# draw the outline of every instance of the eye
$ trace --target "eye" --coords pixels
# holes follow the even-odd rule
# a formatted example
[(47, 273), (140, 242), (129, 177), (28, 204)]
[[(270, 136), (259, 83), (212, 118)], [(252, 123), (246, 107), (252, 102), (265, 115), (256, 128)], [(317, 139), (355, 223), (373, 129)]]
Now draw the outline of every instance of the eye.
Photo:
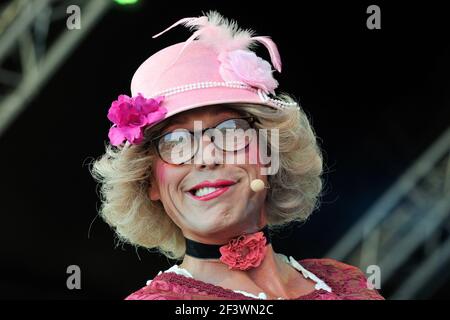
[(195, 140), (189, 131), (185, 129), (178, 129), (174, 131), (169, 133), (168, 133), (162, 137), (159, 141), (158, 146), (158, 150), (161, 158), (165, 161), (169, 163), (175, 164), (179, 164), (183, 163), (187, 161), (192, 157), (195, 152), (197, 148), (197, 144)]
[(187, 144), (185, 143), (191, 142), (191, 135), (189, 131), (182, 129), (181, 130), (168, 133), (162, 137), (159, 143), (160, 146), (163, 146), (169, 148), (178, 145)]
[(218, 131), (217, 138), (214, 143), (220, 148), (225, 151), (236, 151), (240, 150), (244, 148), (250, 143), (252, 139), (254, 134), (251, 130), (251, 126), (246, 119), (230, 119), (225, 121), (216, 127)]

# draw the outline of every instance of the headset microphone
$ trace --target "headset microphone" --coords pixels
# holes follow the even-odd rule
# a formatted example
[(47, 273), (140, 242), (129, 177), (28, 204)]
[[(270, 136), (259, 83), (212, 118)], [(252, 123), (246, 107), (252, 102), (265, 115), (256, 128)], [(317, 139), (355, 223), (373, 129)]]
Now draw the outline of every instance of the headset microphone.
[(263, 180), (259, 179), (255, 179), (250, 182), (250, 187), (254, 192), (258, 192), (264, 190), (264, 188), (266, 188)]

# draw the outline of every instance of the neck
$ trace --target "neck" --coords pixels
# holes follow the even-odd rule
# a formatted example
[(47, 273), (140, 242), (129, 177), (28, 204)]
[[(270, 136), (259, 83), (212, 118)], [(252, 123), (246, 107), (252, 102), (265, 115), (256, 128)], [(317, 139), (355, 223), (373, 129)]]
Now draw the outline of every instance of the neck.
[(258, 267), (246, 271), (236, 270), (230, 270), (227, 265), (223, 264), (217, 259), (199, 259), (191, 256), (185, 255), (184, 259), (180, 267), (189, 271), (195, 279), (221, 286), (243, 290), (247, 290), (251, 292), (263, 291), (267, 293), (273, 293), (274, 296), (288, 296), (289, 279), (292, 279), (292, 273), (288, 265), (282, 261), (273, 249), (271, 243), (267, 247), (265, 258)]
[[(217, 259), (221, 258), (220, 247), (225, 244), (218, 245), (212, 244), (207, 244), (192, 240), (192, 239), (185, 238), (186, 240), (186, 255), (189, 256), (201, 259)], [(271, 240), (268, 227), (267, 225), (257, 231), (263, 232), (264, 236), (266, 239), (266, 243), (267, 245), (271, 243)]]

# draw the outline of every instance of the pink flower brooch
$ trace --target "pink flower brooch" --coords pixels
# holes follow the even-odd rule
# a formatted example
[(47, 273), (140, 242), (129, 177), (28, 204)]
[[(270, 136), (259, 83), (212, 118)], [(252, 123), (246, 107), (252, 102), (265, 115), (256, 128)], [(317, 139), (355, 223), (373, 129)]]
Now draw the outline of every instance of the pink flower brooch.
[(279, 85), (272, 75), (273, 71), (269, 62), (259, 57), (253, 52), (253, 51), (240, 49), (238, 50), (230, 51), (221, 53), (218, 58), (221, 63), (219, 71), (222, 78), (226, 81), (242, 81), (250, 86), (258, 88), (262, 90), (267, 94), (270, 93), (275, 95), (275, 90)]
[(129, 97), (126, 95), (119, 95), (118, 99), (113, 102), (112, 103), (107, 116), (110, 121), (114, 123), (112, 127), (110, 128), (108, 136), (112, 145), (116, 146), (122, 144), (126, 140), (133, 144), (138, 144), (142, 142), (143, 138), (143, 128), (146, 126), (164, 119), (168, 110), (160, 105), (165, 100), (163, 96), (147, 99), (140, 94), (134, 97)]
[(220, 261), (228, 265), (230, 269), (247, 270), (251, 268), (258, 267), (264, 259), (266, 251), (266, 239), (263, 232), (261, 231), (256, 233), (247, 235), (243, 235), (237, 238), (231, 240), (228, 244), (221, 246), (219, 250), (221, 254)]

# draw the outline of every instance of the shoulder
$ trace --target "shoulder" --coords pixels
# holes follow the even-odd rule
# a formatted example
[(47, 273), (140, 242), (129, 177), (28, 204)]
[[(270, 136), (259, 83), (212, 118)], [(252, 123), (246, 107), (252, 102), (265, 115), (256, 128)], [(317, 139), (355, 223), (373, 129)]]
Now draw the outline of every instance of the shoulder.
[(365, 274), (357, 267), (331, 258), (323, 258), (321, 259), (307, 259), (299, 260), (299, 262), (302, 266), (316, 275), (332, 287), (333, 291), (347, 299), (384, 299), (376, 289), (370, 287)]
[(157, 275), (154, 279), (147, 281), (147, 285), (132, 293), (125, 298), (125, 300), (189, 300), (204, 299), (207, 294), (206, 292), (201, 291), (186, 284), (181, 283), (178, 281), (171, 281), (172, 274), (166, 274), (170, 277), (165, 277), (166, 273), (161, 275)]
[(338, 272), (349, 271), (358, 273), (359, 272), (363, 273), (358, 267), (347, 264), (331, 258), (311, 258), (307, 259), (298, 260), (305, 268), (308, 267), (311, 269), (315, 269), (321, 272)]
[(358, 267), (347, 264), (334, 259), (328, 258), (324, 258), (322, 259), (305, 259), (298, 261), (302, 266), (327, 282), (331, 282), (331, 284), (338, 284), (346, 282), (350, 280), (357, 281), (361, 285), (366, 286), (366, 278), (364, 274)]

